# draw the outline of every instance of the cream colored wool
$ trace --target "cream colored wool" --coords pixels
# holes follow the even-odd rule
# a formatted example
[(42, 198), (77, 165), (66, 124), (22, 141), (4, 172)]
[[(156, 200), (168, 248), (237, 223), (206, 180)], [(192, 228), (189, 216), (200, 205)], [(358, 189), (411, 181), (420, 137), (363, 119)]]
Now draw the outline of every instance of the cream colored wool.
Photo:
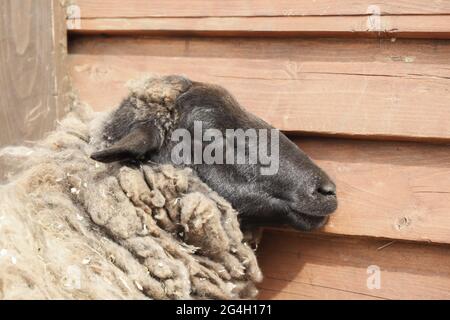
[(237, 214), (227, 202), (198, 179), (190, 169), (178, 169), (168, 165), (159, 166), (150, 164), (134, 167), (100, 163), (90, 159), (89, 155), (98, 145), (99, 126), (105, 117), (77, 103), (71, 112), (47, 138), (30, 147), (10, 147), (0, 151), (0, 165), (4, 165), (8, 173), (8, 182), (0, 186), (0, 299), (132, 299), (251, 298), (257, 294), (254, 284), (262, 279), (254, 253), (244, 241), (237, 219)]

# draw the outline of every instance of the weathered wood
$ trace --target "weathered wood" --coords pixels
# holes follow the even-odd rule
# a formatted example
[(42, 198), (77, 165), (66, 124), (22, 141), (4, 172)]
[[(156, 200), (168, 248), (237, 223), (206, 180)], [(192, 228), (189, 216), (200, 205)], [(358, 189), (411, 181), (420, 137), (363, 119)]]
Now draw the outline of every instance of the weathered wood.
[(26, 140), (37, 140), (46, 132), (54, 127), (55, 122), (64, 112), (68, 82), (65, 58), (67, 54), (65, 19), (64, 11), (59, 1), (3, 0), (0, 5), (0, 120), (2, 131), (0, 138), (0, 145), (23, 143)]
[(135, 34), (162, 35), (175, 34), (180, 35), (227, 36), (323, 36), (380, 37), (418, 38), (450, 39), (450, 19), (444, 15), (437, 15), (421, 16), (419, 20), (416, 16), (368, 16), (337, 16), (315, 17), (256, 17), (250, 18), (234, 17), (180, 18), (140, 18), (126, 19), (122, 18), (82, 19), (80, 29), (71, 29), (71, 33), (86, 34), (100, 33), (105, 34)]
[[(333, 237), (322, 237), (275, 231), (266, 231), (261, 245), (258, 252), (258, 258), (266, 279), (260, 286), (263, 290), (260, 298), (273, 299), (281, 298), (290, 299), (400, 299), (450, 299), (450, 248), (446, 246), (396, 242), (392, 243), (388, 241), (371, 239), (356, 239)], [(378, 266), (380, 270), (380, 289), (368, 289), (367, 280), (370, 275), (367, 271), (369, 266)]]
[[(339, 5), (333, 0), (298, 1), (294, 0), (233, 0), (225, 1), (191, 0), (188, 5), (183, 0), (130, 0), (125, 3), (123, 0), (109, 0), (105, 1), (91, 0), (76, 0), (75, 3), (81, 7), (83, 18), (112, 18), (119, 17), (128, 18), (151, 17), (194, 17), (223, 16), (229, 17), (236, 16), (240, 17), (269, 16), (294, 16), (317, 15), (321, 16), (334, 15), (364, 15), (373, 10), (374, 1), (362, 0), (351, 0), (339, 1)], [(392, 1), (384, 0), (375, 2), (376, 6), (380, 9), (380, 14), (386, 15), (403, 14), (415, 14), (419, 15), (432, 14), (450, 14), (450, 1), (435, 1), (428, 3), (421, 0), (410, 0)]]
[[(263, 283), (259, 287), (259, 294), (258, 299), (263, 300), (308, 300), (319, 299), (328, 300), (326, 299), (335, 300), (381, 300), (381, 298), (364, 294), (361, 294), (322, 286), (318, 286), (306, 282), (302, 282), (279, 279), (278, 275), (270, 277), (266, 276)], [(262, 257), (263, 261), (265, 263), (265, 257)], [(276, 259), (272, 264), (277, 263)]]
[(450, 146), (400, 142), (354, 141), (333, 139), (305, 138), (295, 140), (300, 147), (333, 178), (337, 185), (339, 207), (326, 226), (324, 232), (337, 234), (380, 237), (411, 240), (450, 243)]
[(441, 1), (428, 6), (419, 1), (402, 1), (394, 3), (383, 1), (373, 4), (367, 0), (351, 1), (337, 5), (329, 0), (324, 0), (311, 2), (286, 0), (278, 2), (268, 1), (229, 1), (225, 2), (207, 1), (195, 1), (187, 5), (181, 1), (152, 1), (136, 0), (129, 2), (114, 0), (105, 1), (77, 0), (77, 4), (81, 11), (81, 27), (75, 32), (82, 33), (110, 33), (137, 32), (151, 34), (180, 33), (184, 34), (247, 35), (346, 35), (354, 36), (358, 35), (378, 37), (383, 36), (448, 38), (450, 34), (450, 22), (446, 15), (450, 12), (450, 1)]
[(185, 74), (192, 79), (220, 84), (230, 90), (246, 108), (280, 129), (289, 132), (309, 132), (322, 134), (411, 139), (450, 139), (450, 133), (450, 68), (450, 41), (405, 40), (389, 41), (368, 40), (234, 39), (199, 39), (169, 38), (157, 39), (117, 38), (109, 39), (91, 37), (84, 39), (74, 39), (71, 50), (71, 72), (75, 86), (82, 98), (98, 110), (115, 106), (126, 93), (125, 82), (144, 73)]

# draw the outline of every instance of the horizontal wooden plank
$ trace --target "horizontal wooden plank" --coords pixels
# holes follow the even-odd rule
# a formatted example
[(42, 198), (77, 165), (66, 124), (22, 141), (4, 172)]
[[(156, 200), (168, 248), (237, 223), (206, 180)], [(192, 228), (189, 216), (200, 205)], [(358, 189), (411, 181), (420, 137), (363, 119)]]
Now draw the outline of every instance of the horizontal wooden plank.
[(112, 38), (91, 37), (72, 40), (70, 62), (73, 82), (81, 97), (97, 110), (116, 106), (126, 93), (125, 82), (144, 73), (184, 74), (195, 80), (221, 84), (233, 93), (244, 107), (278, 128), (288, 132), (310, 132), (324, 134), (410, 139), (450, 139), (450, 133), (450, 45), (449, 41), (402, 40), (392, 41), (342, 39), (338, 40), (270, 39), (158, 38)]
[(126, 18), (153, 17), (197, 17), (220, 16), (224, 17), (241, 16), (272, 16), (339, 15), (361, 15), (372, 12), (375, 4), (381, 14), (450, 14), (450, 0), (425, 2), (421, 0), (382, 1), (350, 0), (339, 1), (339, 4), (332, 0), (301, 1), (293, 0), (234, 0), (224, 1), (190, 0), (188, 6), (183, 0), (129, 0), (125, 2), (121, 0), (108, 0), (104, 1), (92, 0), (76, 0), (75, 2), (82, 10), (82, 16), (86, 18), (111, 18), (122, 17)]
[[(450, 299), (450, 247), (414, 243), (390, 242), (371, 239), (355, 239), (332, 237), (320, 237), (286, 232), (266, 231), (258, 253), (258, 260), (266, 278), (260, 286), (263, 290), (259, 298), (270, 299), (392, 299)], [(368, 273), (368, 268), (379, 267), (379, 288), (369, 289), (367, 285), (368, 278), (374, 273)], [(372, 285), (377, 283), (369, 281)]]
[[(21, 144), (26, 140), (38, 140), (47, 132), (55, 127), (55, 123), (64, 113), (64, 107), (67, 101), (67, 64), (65, 59), (67, 55), (67, 48), (64, 9), (57, 0), (45, 1), (21, 1), (5, 0), (0, 2), (0, 121), (1, 127), (0, 146)], [(0, 177), (3, 171), (0, 167)]]
[(325, 16), (321, 17), (315, 16), (295, 17), (291, 16), (281, 17), (215, 17), (193, 18), (103, 18), (81, 19), (78, 27), (69, 29), (72, 33), (131, 34), (166, 35), (171, 34), (179, 35), (216, 36), (323, 36), (379, 37), (420, 38), (450, 39), (450, 19), (445, 15), (428, 15), (378, 16)]
[(294, 141), (336, 181), (339, 206), (337, 212), (333, 214), (323, 231), (328, 233), (348, 235), (367, 236), (435, 242), (450, 243), (450, 146), (403, 142), (353, 141), (339, 139), (299, 138)]
[(417, 0), (396, 2), (380, 1), (374, 4), (366, 0), (346, 1), (337, 4), (331, 0), (303, 1), (284, 0), (275, 2), (266, 0), (230, 1), (225, 2), (211, 1), (193, 1), (187, 6), (181, 0), (169, 1), (155, 1), (135, 0), (128, 2), (113, 0), (103, 1), (79, 0), (75, 3), (79, 6), (80, 25), (73, 25), (76, 32), (89, 33), (95, 32), (110, 33), (136, 32), (149, 34), (176, 33), (180, 34), (251, 35), (344, 35), (382, 36), (444, 38), (450, 37), (450, 22), (446, 15), (450, 14), (450, 1), (436, 1), (430, 5)]
[[(266, 276), (263, 283), (259, 287), (259, 294), (258, 299), (263, 300), (307, 300), (318, 299), (341, 300), (381, 300), (381, 298), (365, 294), (361, 294), (349, 291), (327, 287), (314, 285), (315, 284), (280, 279), (276, 276)], [(265, 255), (260, 258), (265, 260)], [(271, 263), (277, 263), (276, 260)]]

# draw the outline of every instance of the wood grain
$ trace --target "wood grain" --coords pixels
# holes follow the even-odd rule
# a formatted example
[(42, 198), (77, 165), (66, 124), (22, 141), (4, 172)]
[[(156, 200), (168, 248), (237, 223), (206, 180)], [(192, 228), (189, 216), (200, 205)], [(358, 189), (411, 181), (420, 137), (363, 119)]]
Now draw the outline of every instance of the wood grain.
[[(260, 286), (263, 290), (259, 298), (270, 299), (406, 299), (450, 299), (450, 250), (449, 246), (443, 246), (398, 242), (391, 243), (387, 241), (371, 239), (355, 239), (336, 237), (322, 237), (275, 231), (266, 231), (261, 245), (258, 251), (258, 259), (266, 278)], [(380, 289), (368, 289), (367, 284), (368, 274), (366, 269), (370, 266), (378, 266), (380, 270)]]
[[(280, 0), (276, 1), (266, 0), (233, 0), (225, 1), (191, 0), (188, 6), (183, 0), (130, 0), (125, 3), (121, 0), (109, 0), (105, 1), (91, 0), (77, 0), (74, 2), (82, 8), (82, 16), (86, 18), (109, 18), (122, 17), (127, 18), (150, 17), (194, 17), (223, 16), (227, 17), (238, 16), (242, 17), (267, 16), (294, 16), (317, 15), (323, 16), (332, 15), (362, 15), (367, 14), (369, 8), (374, 2), (366, 0), (349, 0), (339, 1), (339, 6), (332, 0), (299, 1), (293, 0)], [(415, 14), (419, 15), (432, 14), (450, 14), (450, 0), (424, 2), (420, 0), (410, 0), (390, 1), (384, 0), (375, 2), (380, 9), (380, 13), (384, 15), (405, 14)]]
[(304, 132), (333, 135), (340, 135), (417, 140), (450, 139), (450, 68), (450, 41), (410, 40), (385, 41), (373, 40), (238, 39), (190, 38), (112, 38), (90, 37), (72, 40), (70, 60), (71, 72), (75, 88), (79, 91), (81, 98), (89, 103), (97, 110), (103, 110), (117, 105), (126, 93), (125, 82), (146, 73), (173, 74), (184, 74), (193, 79), (222, 85), (232, 92), (246, 108), (278, 128), (288, 132)]
[(388, 37), (409, 38), (417, 38), (450, 39), (450, 19), (445, 15), (436, 15), (418, 16), (413, 15), (409, 16), (356, 16), (294, 17), (290, 16), (284, 17), (229, 17), (179, 18), (106, 18), (82, 19), (80, 28), (69, 30), (75, 34), (128, 34), (167, 35), (225, 36), (278, 36), (287, 37), (310, 36), (361, 37), (384, 38)]
[(390, 36), (405, 37), (446, 38), (450, 37), (450, 22), (446, 15), (450, 12), (450, 1), (436, 1), (427, 5), (419, 1), (402, 1), (394, 3), (383, 1), (374, 4), (366, 0), (346, 1), (336, 4), (330, 0), (311, 1), (298, 1), (286, 0), (278, 2), (268, 1), (229, 1), (225, 2), (207, 1), (193, 1), (187, 6), (183, 1), (154, 1), (134, 0), (126, 3), (116, 0), (103, 1), (79, 0), (77, 4), (81, 10), (81, 26), (71, 32), (84, 33), (134, 33), (161, 34), (232, 35), (271, 35), (294, 36), (305, 35), (363, 36), (380, 37)]
[[(316, 299), (327, 300), (382, 300), (382, 298), (365, 294), (361, 294), (349, 291), (336, 289), (331, 287), (319, 286), (305, 282), (295, 281), (280, 279), (278, 275), (266, 276), (263, 283), (259, 287), (259, 294), (258, 299), (263, 300), (312, 300)], [(263, 259), (263, 264), (266, 258), (267, 257), (261, 255), (260, 259)], [(272, 263), (279, 263), (275, 259)], [(281, 263), (285, 263), (285, 261), (280, 261)]]
[(64, 12), (58, 1), (37, 1), (27, 0), (21, 1), (5, 0), (0, 2), (0, 41), (0, 120), (2, 131), (0, 138), (0, 146), (22, 143), (26, 140), (35, 140), (54, 127), (55, 120), (62, 115), (68, 81), (65, 58), (67, 54), (66, 35)]
[(293, 140), (317, 163), (330, 175), (337, 185), (339, 205), (337, 212), (330, 219), (323, 232), (335, 234), (365, 236), (432, 242), (450, 243), (450, 146), (402, 142), (354, 141), (338, 139), (298, 138)]

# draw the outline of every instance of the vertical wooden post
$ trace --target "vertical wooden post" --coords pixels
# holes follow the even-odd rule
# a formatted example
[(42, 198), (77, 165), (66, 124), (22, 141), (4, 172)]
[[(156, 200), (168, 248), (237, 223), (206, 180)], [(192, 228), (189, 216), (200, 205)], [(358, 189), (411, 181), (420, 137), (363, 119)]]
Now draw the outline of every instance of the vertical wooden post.
[(62, 3), (58, 0), (0, 0), (0, 146), (19, 144), (27, 140), (35, 140), (40, 138), (48, 131), (54, 128), (55, 122), (63, 113), (68, 100), (69, 79), (66, 73), (67, 40), (64, 8)]

